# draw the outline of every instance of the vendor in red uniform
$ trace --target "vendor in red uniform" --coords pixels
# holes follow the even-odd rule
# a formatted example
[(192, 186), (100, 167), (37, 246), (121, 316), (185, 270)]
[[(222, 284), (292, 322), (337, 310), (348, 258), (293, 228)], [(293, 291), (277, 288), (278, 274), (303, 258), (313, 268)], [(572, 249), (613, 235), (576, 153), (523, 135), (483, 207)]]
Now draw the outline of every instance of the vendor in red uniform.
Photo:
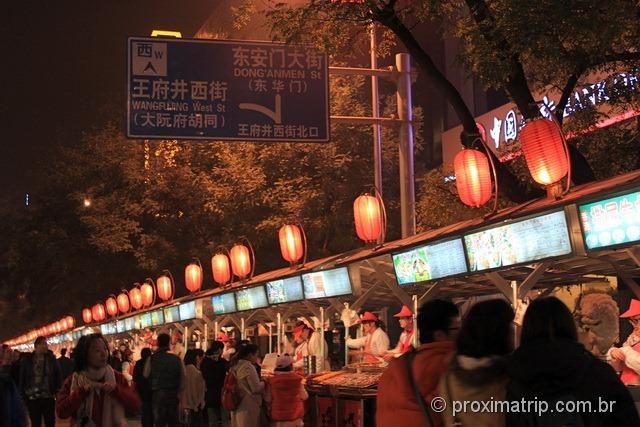
[(377, 363), (382, 361), (385, 354), (389, 347), (389, 338), (385, 331), (379, 327), (379, 318), (374, 314), (367, 311), (362, 316), (360, 320), (363, 326), (365, 337), (355, 339), (349, 338), (346, 341), (346, 345), (350, 348), (361, 349), (349, 351), (351, 355), (359, 355), (363, 356), (363, 362), (368, 363)]
[(394, 317), (399, 319), (400, 326), (403, 330), (400, 336), (397, 346), (393, 349), (387, 351), (384, 357), (385, 360), (388, 361), (401, 356), (405, 353), (413, 348), (413, 339), (414, 335), (413, 324), (413, 312), (405, 305), (403, 305), (401, 311), (394, 315)]
[(607, 359), (617, 372), (621, 372), (621, 380), (626, 385), (640, 385), (640, 300), (632, 299), (629, 309), (619, 317), (628, 319), (634, 328), (622, 347), (618, 348), (612, 347), (607, 354)]

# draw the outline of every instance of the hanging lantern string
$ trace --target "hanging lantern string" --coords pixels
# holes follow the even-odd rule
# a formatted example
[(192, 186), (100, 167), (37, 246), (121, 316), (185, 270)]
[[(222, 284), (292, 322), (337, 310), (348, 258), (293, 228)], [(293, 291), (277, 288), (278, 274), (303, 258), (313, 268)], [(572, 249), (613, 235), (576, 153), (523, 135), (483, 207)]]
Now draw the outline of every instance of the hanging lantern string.
[(556, 117), (552, 112), (550, 106), (542, 100), (535, 102), (535, 106), (539, 108), (544, 107), (548, 112), (552, 122), (556, 125), (560, 135), (563, 143), (563, 147), (567, 160), (567, 182), (566, 187), (558, 198), (562, 198), (569, 192), (571, 184), (572, 167), (571, 162), (569, 147), (563, 131)]
[(478, 136), (474, 141), (472, 145), (475, 145), (476, 141), (479, 141), (479, 144), (483, 149), (488, 158), (492, 173), (493, 177), (494, 189), (494, 202), (492, 210), (482, 218), (486, 219), (491, 216), (497, 212), (498, 204), (498, 199), (499, 185), (497, 176), (497, 172), (493, 158), (493, 156), (488, 147), (485, 139), (480, 136)]

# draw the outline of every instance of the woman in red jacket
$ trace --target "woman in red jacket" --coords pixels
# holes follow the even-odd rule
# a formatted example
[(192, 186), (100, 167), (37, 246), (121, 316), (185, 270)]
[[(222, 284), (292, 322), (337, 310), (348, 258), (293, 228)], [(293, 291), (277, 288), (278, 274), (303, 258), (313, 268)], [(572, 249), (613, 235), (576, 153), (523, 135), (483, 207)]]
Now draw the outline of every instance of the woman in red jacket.
[(71, 418), (69, 426), (122, 427), (126, 426), (125, 411), (136, 412), (140, 405), (140, 400), (136, 393), (128, 384), (122, 374), (112, 369), (108, 364), (109, 351), (107, 342), (101, 334), (93, 334), (82, 337), (79, 341), (74, 352), (75, 372), (67, 378), (58, 394), (56, 402), (56, 411), (59, 418)]

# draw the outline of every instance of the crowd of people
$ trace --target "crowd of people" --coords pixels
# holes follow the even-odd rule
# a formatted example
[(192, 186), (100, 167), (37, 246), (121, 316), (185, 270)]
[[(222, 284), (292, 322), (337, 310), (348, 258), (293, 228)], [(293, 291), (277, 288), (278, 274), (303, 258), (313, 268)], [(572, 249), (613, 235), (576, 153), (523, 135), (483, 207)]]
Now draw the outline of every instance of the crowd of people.
[[(418, 347), (413, 349), (413, 314), (406, 306), (396, 315), (404, 331), (395, 349), (389, 350), (389, 341), (376, 316), (368, 311), (361, 317), (366, 336), (346, 342), (363, 361), (389, 361), (378, 386), (376, 425), (397, 427), (412, 426), (537, 426), (546, 425), (597, 426), (640, 426), (640, 419), (631, 395), (611, 366), (592, 355), (580, 342), (572, 314), (560, 300), (552, 297), (533, 300), (525, 314), (517, 348), (515, 344), (514, 313), (510, 305), (501, 299), (483, 301), (473, 305), (463, 322), (454, 303), (437, 299), (424, 303), (417, 315)], [(262, 375), (258, 346), (244, 340), (235, 347), (223, 332), (206, 350), (188, 348), (183, 359), (170, 351), (171, 339), (166, 333), (157, 336), (157, 349), (143, 348), (140, 359), (134, 362), (131, 351), (123, 345), (110, 354), (108, 341), (100, 334), (82, 336), (69, 358), (64, 349), (56, 360), (43, 337), (36, 338), (33, 353), (18, 354), (3, 346), (0, 356), (0, 426), (27, 427), (27, 415), (33, 427), (55, 425), (56, 416), (68, 420), (71, 427), (96, 427), (125, 426), (129, 417), (139, 414), (142, 426), (229, 427), (303, 427), (307, 393), (296, 367), (302, 356), (322, 352), (321, 336), (308, 325), (300, 322), (293, 331), (292, 353), (277, 356), (274, 373), (266, 379)], [(488, 406), (497, 402), (541, 402), (549, 403), (592, 402), (591, 410), (544, 412), (527, 408), (506, 410)], [(479, 405), (464, 407), (459, 402), (475, 402), (493, 410), (478, 410)], [(597, 410), (601, 401), (614, 403), (606, 410)]]
[[(0, 378), (0, 426), (17, 427), (38, 426), (53, 427), (56, 423), (56, 417), (67, 420), (70, 427), (90, 427), (127, 426), (127, 419), (139, 415), (142, 427), (203, 427), (256, 426), (268, 424), (270, 419), (275, 426), (282, 427), (302, 425), (303, 410), (302, 400), (308, 398), (302, 383), (302, 377), (293, 372), (293, 357), (278, 357), (275, 377), (266, 383), (261, 380), (258, 347), (244, 340), (237, 348), (224, 333), (219, 334), (207, 350), (187, 349), (183, 359), (170, 351), (170, 335), (160, 334), (157, 338), (157, 349), (142, 348), (139, 360), (134, 362), (132, 353), (124, 344), (110, 353), (108, 341), (98, 333), (81, 337), (69, 358), (66, 349), (61, 349), (59, 359), (55, 358), (44, 337), (37, 337), (32, 353), (13, 352), (8, 346), (2, 346)], [(231, 411), (222, 404), (222, 394), (228, 372), (233, 372), (238, 401)], [(292, 396), (288, 392), (291, 386), (296, 390)]]

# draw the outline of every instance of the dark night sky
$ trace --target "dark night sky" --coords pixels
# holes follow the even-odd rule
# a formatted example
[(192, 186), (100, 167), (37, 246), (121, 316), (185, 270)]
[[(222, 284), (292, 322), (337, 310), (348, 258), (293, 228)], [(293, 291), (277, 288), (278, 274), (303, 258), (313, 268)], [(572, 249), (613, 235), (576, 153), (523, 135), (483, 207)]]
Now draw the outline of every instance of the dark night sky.
[(149, 36), (152, 29), (180, 30), (184, 37), (190, 37), (197, 31), (221, 0), (149, 0), (87, 1), (65, 0), (54, 2), (27, 0), (5, 4), (0, 21), (0, 35), (2, 42), (2, 97), (0, 113), (2, 128), (0, 147), (0, 194), (15, 196), (16, 203), (43, 178), (37, 172), (58, 143), (71, 144), (77, 142), (81, 133), (101, 123), (104, 105), (110, 103), (124, 111), (126, 37), (130, 35)]

